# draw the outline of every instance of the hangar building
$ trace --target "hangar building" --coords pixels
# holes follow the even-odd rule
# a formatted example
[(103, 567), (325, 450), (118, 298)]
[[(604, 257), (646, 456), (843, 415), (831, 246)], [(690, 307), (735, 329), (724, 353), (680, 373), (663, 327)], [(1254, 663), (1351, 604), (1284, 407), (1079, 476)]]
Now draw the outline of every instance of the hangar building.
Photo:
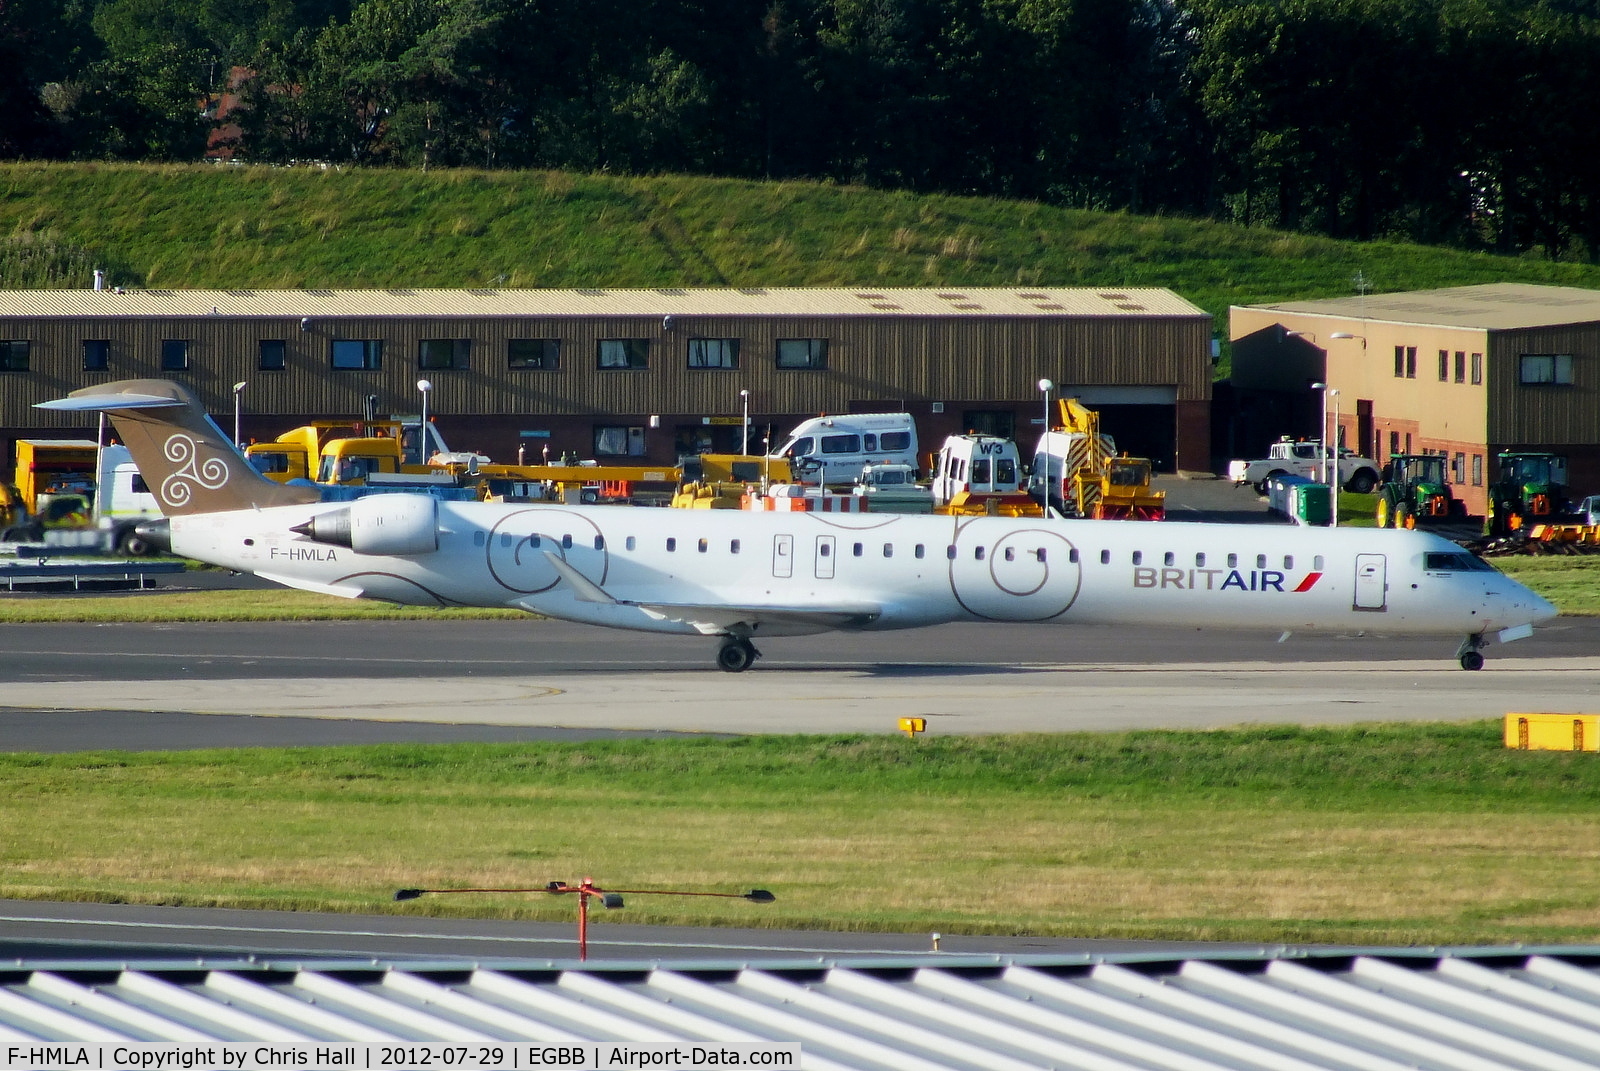
[(573, 455), (670, 464), (681, 452), (739, 449), (747, 390), (752, 451), (818, 412), (908, 411), (916, 417), (926, 450), (950, 433), (977, 429), (1031, 440), (1043, 419), (1042, 377), (1102, 411), (1104, 425), (1128, 451), (1152, 457), (1163, 470), (1210, 468), (1211, 318), (1170, 291), (1154, 289), (749, 289), (711, 290), (282, 290), (12, 291), (0, 293), (0, 440), (62, 435), (75, 419), (35, 410), (31, 405), (107, 379), (166, 377), (187, 383), (216, 415), (232, 413), (237, 382), (245, 438), (268, 439), (309, 419), (359, 417), (371, 402), (379, 414), (415, 415), (421, 407), (418, 380), (432, 384), (427, 406), (452, 448), (477, 450), (502, 461)]
[(1499, 451), (1545, 451), (1568, 456), (1570, 480), (1576, 495), (1600, 492), (1600, 290), (1509, 283), (1231, 308), (1233, 383), (1239, 407), (1232, 440), (1238, 456), (1252, 455), (1282, 433), (1315, 438), (1324, 400), (1311, 384), (1323, 381), (1336, 391), (1340, 443), (1380, 462), (1397, 451), (1448, 455), (1453, 489), (1473, 513), (1484, 513)]

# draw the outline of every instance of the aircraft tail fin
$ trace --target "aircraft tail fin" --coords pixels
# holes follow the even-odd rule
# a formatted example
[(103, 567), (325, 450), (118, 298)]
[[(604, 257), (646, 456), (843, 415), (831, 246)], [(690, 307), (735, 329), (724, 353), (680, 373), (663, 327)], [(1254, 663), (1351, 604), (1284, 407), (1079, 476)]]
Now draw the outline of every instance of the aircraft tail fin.
[(196, 395), (183, 385), (169, 380), (143, 379), (110, 382), (74, 391), (66, 398), (40, 403), (36, 407), (58, 411), (106, 413), (167, 516), (311, 503), (321, 500), (317, 488), (281, 485), (262, 476), (208, 416)]

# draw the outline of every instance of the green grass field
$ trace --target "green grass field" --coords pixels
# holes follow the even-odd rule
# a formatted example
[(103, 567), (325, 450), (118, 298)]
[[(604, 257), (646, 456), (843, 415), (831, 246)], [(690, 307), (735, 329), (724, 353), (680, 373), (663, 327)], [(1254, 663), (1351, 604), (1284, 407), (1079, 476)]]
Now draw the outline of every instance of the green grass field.
[(1200, 220), (1072, 210), (1033, 203), (898, 192), (798, 181), (769, 183), (672, 175), (637, 177), (540, 172), (428, 171), (103, 164), (11, 163), (0, 168), (0, 281), (9, 286), (88, 286), (93, 266), (107, 267), (113, 284), (172, 288), (820, 286), (1146, 286), (1171, 288), (1217, 317), (1224, 339), (1228, 305), (1348, 295), (1358, 272), (1378, 292), (1504, 281), (1600, 287), (1600, 265), (1502, 257), (1394, 243), (1352, 243)]
[(1600, 940), (1600, 768), (1593, 755), (1505, 751), (1497, 723), (935, 738), (849, 737), (215, 751), (162, 754), (0, 755), (7, 791), (0, 802), (0, 896), (569, 919), (572, 904), (547, 896), (458, 896), (391, 905), (395, 887), (530, 886), (591, 876), (602, 885), (721, 890), (770, 887), (778, 903), (635, 897), (617, 921), (992, 933), (1386, 943), (1567, 942)]

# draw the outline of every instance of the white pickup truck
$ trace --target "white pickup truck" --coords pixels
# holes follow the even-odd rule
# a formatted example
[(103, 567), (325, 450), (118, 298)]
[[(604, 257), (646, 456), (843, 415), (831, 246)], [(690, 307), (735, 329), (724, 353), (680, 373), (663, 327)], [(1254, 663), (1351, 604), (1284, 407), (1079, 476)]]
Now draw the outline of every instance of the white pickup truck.
[[(1318, 440), (1290, 440), (1286, 438), (1270, 445), (1268, 458), (1257, 460), (1234, 460), (1229, 463), (1228, 476), (1236, 484), (1252, 484), (1259, 494), (1267, 494), (1266, 481), (1273, 476), (1290, 474), (1320, 481), (1323, 470), (1322, 446)], [(1374, 461), (1353, 455), (1349, 450), (1340, 450), (1338, 464), (1339, 483), (1342, 488), (1355, 493), (1368, 493), (1380, 482), (1380, 468)]]

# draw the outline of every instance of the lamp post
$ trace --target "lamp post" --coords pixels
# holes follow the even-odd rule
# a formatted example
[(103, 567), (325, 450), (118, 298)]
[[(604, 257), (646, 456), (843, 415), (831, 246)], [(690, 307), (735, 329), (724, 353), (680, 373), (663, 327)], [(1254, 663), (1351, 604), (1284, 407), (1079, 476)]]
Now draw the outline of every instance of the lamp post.
[(775, 896), (769, 891), (762, 889), (751, 889), (743, 893), (731, 893), (643, 889), (627, 890), (606, 890), (594, 884), (593, 879), (586, 876), (577, 886), (561, 881), (553, 881), (542, 887), (516, 888), (398, 889), (392, 898), (397, 901), (414, 900), (425, 894), (474, 893), (523, 893), (542, 892), (552, 894), (576, 894), (578, 898), (578, 941), (580, 962), (587, 959), (588, 908), (590, 898), (599, 898), (602, 906), (608, 909), (621, 909), (624, 905), (623, 895), (660, 895), (738, 898), (761, 904), (775, 902)]
[(749, 399), (750, 393), (748, 389), (740, 389), (742, 409), (742, 418), (741, 455), (748, 455), (749, 435)]
[(416, 384), (422, 399), (419, 432), (419, 464), (427, 464), (429, 455), (428, 450), (429, 439), (428, 426), (428, 400), (433, 386), (429, 380), (419, 379)]
[(1333, 440), (1333, 479), (1330, 485), (1330, 527), (1336, 527), (1338, 519), (1339, 472), (1337, 467), (1340, 452), (1339, 433), (1340, 429), (1339, 416), (1339, 390), (1331, 387), (1325, 394), (1325, 398), (1331, 395), (1333, 408), (1332, 436)]
[(1043, 501), (1042, 503), (1047, 515), (1051, 507), (1050, 455), (1046, 437), (1050, 430), (1050, 393), (1054, 387), (1053, 381), (1047, 378), (1041, 378), (1037, 384), (1043, 395), (1043, 415), (1044, 419), (1040, 442), (1040, 450), (1044, 467), (1040, 487)]
[(242, 392), (247, 385), (247, 381), (241, 381), (234, 384), (232, 389), (234, 404), (234, 416), (233, 437), (235, 445), (242, 448), (241, 431), (241, 398)]
[(1329, 395), (1332, 390), (1326, 382), (1320, 381), (1311, 384), (1312, 389), (1320, 391), (1322, 395), (1322, 403), (1319, 435), (1322, 458), (1321, 473), (1323, 482), (1331, 486), (1337, 483), (1336, 476), (1330, 468), (1330, 458), (1328, 432)]

